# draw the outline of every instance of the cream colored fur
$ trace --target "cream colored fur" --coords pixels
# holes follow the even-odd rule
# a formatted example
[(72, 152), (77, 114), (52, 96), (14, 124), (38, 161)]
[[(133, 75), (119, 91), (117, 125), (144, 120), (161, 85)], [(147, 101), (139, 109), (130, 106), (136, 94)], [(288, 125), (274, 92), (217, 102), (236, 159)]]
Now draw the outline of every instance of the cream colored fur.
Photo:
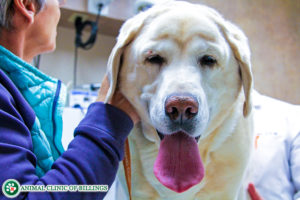
[[(132, 155), (132, 189), (133, 199), (184, 199), (225, 200), (244, 199), (244, 189), (242, 185), (251, 151), (252, 141), (252, 130), (251, 101), (252, 79), (250, 60), (250, 51), (248, 46), (247, 39), (240, 29), (226, 20), (214, 10), (206, 6), (190, 4), (185, 2), (170, 2), (155, 6), (149, 10), (130, 19), (123, 25), (116, 44), (109, 59), (108, 68), (108, 73), (110, 80), (110, 88), (106, 101), (110, 99), (117, 86), (134, 106), (142, 119), (141, 123), (136, 126), (130, 135), (130, 148)], [(199, 103), (199, 113), (190, 135), (194, 137), (201, 136), (198, 145), (205, 169), (205, 176), (201, 183), (182, 193), (176, 193), (163, 186), (156, 178), (153, 173), (153, 165), (158, 152), (160, 140), (156, 130), (161, 131), (165, 134), (171, 134), (165, 123), (164, 101), (169, 94), (189, 92), (196, 96)], [(218, 61), (214, 67), (200, 66), (198, 59), (205, 55), (213, 56)], [(148, 54), (159, 54), (167, 61), (160, 66), (147, 62)]]

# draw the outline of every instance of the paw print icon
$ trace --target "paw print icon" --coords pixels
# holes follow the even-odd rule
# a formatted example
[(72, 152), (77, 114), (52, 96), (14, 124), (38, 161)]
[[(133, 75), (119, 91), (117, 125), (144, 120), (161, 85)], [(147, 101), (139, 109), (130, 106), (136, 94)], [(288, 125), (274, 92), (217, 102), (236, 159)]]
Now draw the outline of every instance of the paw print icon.
[(18, 181), (14, 179), (9, 179), (5, 181), (2, 186), (2, 191), (5, 196), (9, 198), (14, 198), (18, 196), (20, 192), (20, 185)]
[(10, 184), (6, 185), (6, 191), (10, 193), (14, 193), (15, 192), (17, 188), (15, 187), (15, 183), (8, 183)]

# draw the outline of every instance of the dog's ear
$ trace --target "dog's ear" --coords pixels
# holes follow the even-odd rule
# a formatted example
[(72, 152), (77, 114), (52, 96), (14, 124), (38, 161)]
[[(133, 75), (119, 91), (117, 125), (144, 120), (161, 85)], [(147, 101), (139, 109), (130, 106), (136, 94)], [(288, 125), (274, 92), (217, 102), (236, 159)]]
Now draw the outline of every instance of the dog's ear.
[(117, 85), (118, 73), (120, 69), (121, 62), (122, 56), (126, 47), (127, 46), (134, 40), (137, 35), (141, 30), (147, 21), (152, 21), (150, 20), (154, 18), (165, 12), (165, 11), (170, 8), (166, 7), (154, 6), (154, 7), (148, 10), (149, 11), (142, 12), (131, 18), (124, 23), (121, 28), (117, 40), (117, 42), (112, 51), (108, 60), (107, 73), (109, 79), (110, 85), (110, 87), (107, 94), (105, 99), (105, 103), (107, 103), (111, 98), (115, 90)]
[(112, 50), (112, 51), (109, 58), (107, 68), (107, 72), (106, 72), (108, 76), (110, 85), (108, 92), (105, 99), (105, 103), (107, 103), (112, 97), (116, 88), (117, 84), (118, 75), (121, 63), (121, 59), (125, 48), (130, 42), (132, 42), (138, 32), (139, 32), (143, 25), (144, 19), (145, 21), (145, 16), (141, 15), (138, 15), (126, 21), (124, 25), (121, 27), (120, 32), (118, 36), (116, 44)]
[(238, 27), (227, 21), (216, 13), (213, 13), (214, 17), (213, 17), (220, 28), (225, 38), (229, 44), (233, 52), (235, 57), (239, 64), (244, 93), (245, 97), (245, 100), (243, 108), (243, 113), (244, 117), (246, 117), (250, 114), (252, 107), (251, 97), (251, 93), (253, 86), (253, 78), (251, 68), (250, 53), (250, 49), (248, 43), (247, 37), (245, 35)]
[(115, 90), (117, 85), (118, 73), (120, 69), (121, 61), (123, 53), (126, 47), (127, 46), (131, 43), (143, 27), (147, 19), (148, 21), (152, 20), (150, 19), (156, 17), (161, 13), (163, 13), (164, 9), (153, 9), (152, 7), (151, 11), (142, 12), (126, 21), (122, 26), (120, 30), (120, 32), (117, 39), (117, 42), (113, 49), (111, 53), (108, 62), (107, 71), (108, 79), (109, 77), (110, 86), (109, 90), (106, 96), (105, 102), (107, 103), (111, 98)]

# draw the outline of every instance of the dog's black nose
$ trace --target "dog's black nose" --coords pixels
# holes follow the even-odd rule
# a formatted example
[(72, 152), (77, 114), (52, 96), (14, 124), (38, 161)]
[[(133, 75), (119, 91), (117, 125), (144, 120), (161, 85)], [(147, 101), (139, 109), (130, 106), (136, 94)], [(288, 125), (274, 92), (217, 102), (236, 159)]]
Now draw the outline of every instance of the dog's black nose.
[(198, 112), (198, 102), (196, 98), (191, 95), (171, 95), (166, 99), (165, 104), (165, 111), (168, 116), (173, 121), (181, 122), (182, 123), (196, 116)]

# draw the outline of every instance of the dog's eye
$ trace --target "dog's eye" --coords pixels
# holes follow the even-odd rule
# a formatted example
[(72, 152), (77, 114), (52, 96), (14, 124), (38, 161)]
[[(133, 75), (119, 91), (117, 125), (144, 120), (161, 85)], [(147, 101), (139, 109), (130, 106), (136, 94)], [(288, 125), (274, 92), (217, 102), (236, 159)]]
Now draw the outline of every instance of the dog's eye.
[(165, 60), (164, 58), (159, 55), (155, 54), (156, 55), (151, 55), (147, 57), (145, 61), (152, 64), (158, 65), (160, 66), (164, 64)]
[(199, 62), (200, 65), (203, 66), (213, 67), (217, 62), (217, 60), (213, 57), (208, 55), (204, 55), (206, 56), (201, 57), (198, 62)]

